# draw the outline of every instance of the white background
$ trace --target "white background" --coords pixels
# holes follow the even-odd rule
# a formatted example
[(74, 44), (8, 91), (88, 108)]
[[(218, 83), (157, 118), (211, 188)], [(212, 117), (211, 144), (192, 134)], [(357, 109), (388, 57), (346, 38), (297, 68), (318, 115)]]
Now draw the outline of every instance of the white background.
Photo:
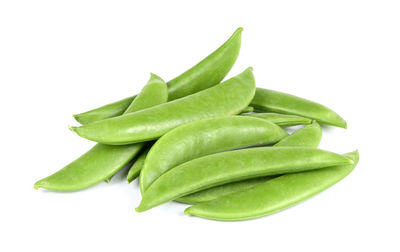
[[(400, 9), (397, 1), (151, 1), (0, 1), (0, 42), (1, 164), (0, 251), (161, 251), (198, 251), (257, 251), (399, 251), (399, 178), (399, 126), (400, 42)], [(141, 198), (136, 183), (128, 185), (121, 172), (109, 184), (103, 183), (83, 191), (72, 193), (56, 193), (32, 189), (35, 181), (58, 170), (88, 150), (94, 144), (69, 132), (67, 125), (77, 125), (71, 115), (129, 96), (138, 92), (153, 72), (169, 80), (189, 68), (222, 44), (238, 26), (244, 27), (241, 53), (229, 76), (235, 75), (248, 66), (253, 66), (258, 86), (292, 93), (328, 105), (348, 121), (348, 129), (325, 128), (321, 148), (343, 153), (359, 148), (361, 158), (358, 167), (344, 180), (321, 194), (297, 206), (271, 216), (244, 222), (217, 222), (183, 215), (184, 205), (169, 203), (141, 214), (134, 211)]]

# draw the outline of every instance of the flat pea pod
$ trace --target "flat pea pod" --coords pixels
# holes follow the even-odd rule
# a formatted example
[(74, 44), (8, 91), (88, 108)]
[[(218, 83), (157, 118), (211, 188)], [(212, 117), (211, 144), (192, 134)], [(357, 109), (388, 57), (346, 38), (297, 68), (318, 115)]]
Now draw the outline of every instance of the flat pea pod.
[[(193, 67), (167, 83), (169, 95), (169, 101), (173, 100), (195, 93), (213, 86), (221, 82), (230, 70), (237, 59), (240, 50), (241, 42), (241, 35), (243, 28), (238, 28), (228, 40), (216, 50)], [(83, 125), (121, 115), (131, 103), (136, 96), (132, 96), (116, 102), (82, 113), (74, 115), (74, 118)]]
[(347, 127), (346, 121), (335, 112), (332, 110), (322, 105), (312, 101), (292, 95), (276, 91), (261, 88), (257, 88), (255, 96), (250, 105), (254, 107), (255, 109), (267, 112), (274, 112), (284, 114), (289, 114), (301, 116), (309, 118), (316, 120), (320, 123), (345, 128)]
[(264, 145), (275, 143), (287, 136), (286, 131), (274, 124), (261, 119), (249, 117), (235, 116), (214, 118), (197, 121), (182, 125), (169, 132), (160, 138), (153, 146), (148, 154), (140, 176), (140, 188), (143, 193), (158, 178), (170, 169), (190, 160), (221, 151), (251, 146)]
[(209, 118), (220, 117), (238, 114), (241, 111), (249, 104), (254, 95), (255, 89), (255, 82), (251, 67), (240, 74), (220, 84), (210, 88), (188, 96), (163, 104), (140, 111), (96, 122), (78, 127), (71, 127), (71, 130), (75, 132), (82, 137), (105, 144), (118, 145), (128, 144), (147, 141), (156, 139), (179, 125), (198, 120)]
[[(146, 143), (139, 143), (123, 146), (114, 146), (97, 144), (87, 152), (71, 163), (57, 172), (35, 183), (34, 188), (42, 188), (59, 191), (73, 191), (83, 189), (102, 181), (111, 179), (112, 176), (132, 160), (138, 154)], [(147, 85), (143, 88), (141, 92), (128, 108), (126, 113), (134, 112), (137, 109), (142, 109), (149, 106), (161, 104), (166, 102), (168, 94), (165, 82), (158, 76), (151, 74), (151, 77)]]
[[(266, 177), (262, 177), (230, 183), (211, 188), (201, 191), (186, 195), (180, 198), (176, 199), (176, 201), (183, 203), (193, 204), (200, 203), (216, 199), (223, 196), (240, 191), (250, 188), (276, 177), (277, 176), (270, 176)], [(285, 137), (273, 146), (285, 147), (285, 146), (289, 147), (293, 146), (304, 147), (312, 147), (316, 148), (319, 144), (321, 139), (322, 132), (321, 128), (315, 120), (311, 125), (308, 125), (296, 131), (290, 135)]]
[(311, 124), (312, 120), (312, 119), (294, 115), (290, 115), (274, 113), (250, 113), (246, 114), (242, 114), (244, 116), (254, 117), (266, 120), (274, 123), (282, 127), (286, 127), (300, 125), (304, 124), (305, 125)]
[(148, 153), (150, 149), (151, 148), (146, 148), (139, 156), (135, 162), (133, 164), (129, 170), (127, 177), (128, 184), (129, 183), (130, 183), (139, 176), (140, 173), (143, 167)]
[(359, 156), (357, 151), (345, 155), (353, 160), (353, 164), (335, 166), (326, 168), (303, 172), (283, 175), (258, 185), (246, 190), (224, 196), (217, 199), (192, 206), (186, 209), (184, 213), (209, 219), (227, 221), (232, 221), (252, 219), (272, 214), (287, 208), (305, 200), (328, 188), (341, 180), (349, 174), (354, 168), (358, 162)]
[(323, 168), (336, 165), (341, 165), (352, 164), (353, 161), (341, 155), (319, 149), (299, 147), (258, 147), (225, 152), (210, 155), (195, 159), (180, 165), (168, 171), (161, 176), (143, 193), (141, 202), (139, 207), (135, 209), (139, 212), (147, 210), (161, 204), (178, 198), (191, 193), (213, 187), (219, 185), (251, 178), (297, 172)]

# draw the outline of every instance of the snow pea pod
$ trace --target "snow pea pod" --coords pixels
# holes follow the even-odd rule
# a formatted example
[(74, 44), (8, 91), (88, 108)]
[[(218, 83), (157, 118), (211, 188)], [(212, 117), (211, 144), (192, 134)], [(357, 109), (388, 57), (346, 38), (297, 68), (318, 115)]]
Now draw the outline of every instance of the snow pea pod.
[[(223, 196), (250, 188), (267, 181), (277, 176), (267, 176), (269, 177), (264, 177), (240, 181), (226, 184), (211, 188), (201, 191), (186, 195), (180, 198), (175, 200), (182, 203), (187, 203), (191, 204), (200, 203), (215, 199)], [(311, 125), (308, 125), (296, 131), (290, 135), (286, 137), (281, 140), (273, 146), (285, 147), (285, 146), (289, 147), (293, 146), (304, 147), (317, 147), (321, 139), (322, 132), (321, 128), (315, 120)]]
[(143, 167), (148, 153), (150, 149), (151, 148), (146, 148), (139, 156), (135, 162), (133, 164), (129, 170), (127, 177), (128, 184), (129, 183), (130, 183), (139, 176), (140, 173)]
[[(71, 191), (83, 189), (95, 184), (101, 181), (108, 180), (139, 153), (145, 143), (138, 143), (124, 146), (114, 146), (97, 144), (91, 149), (80, 157), (59, 171), (35, 183), (34, 187), (37, 189), (39, 187), (51, 190), (62, 191)], [(168, 94), (165, 82), (158, 76), (151, 74), (151, 77), (147, 85), (143, 88), (141, 92), (128, 108), (125, 113), (130, 113), (143, 108), (148, 107), (166, 102)]]
[(319, 144), (322, 136), (322, 131), (320, 125), (315, 121), (313, 121), (313, 123), (302, 128), (294, 132), (289, 136), (283, 139), (274, 145), (275, 146), (280, 147), (291, 146), (312, 147), (316, 148)]
[(238, 114), (241, 111), (249, 104), (254, 95), (255, 89), (255, 82), (251, 67), (240, 74), (218, 85), (188, 96), (163, 104), (140, 111), (96, 122), (78, 127), (71, 127), (71, 130), (84, 138), (106, 144), (119, 145), (152, 140), (156, 139), (172, 129), (182, 124), (202, 119), (226, 116)]
[(297, 172), (323, 168), (338, 165), (352, 164), (353, 161), (341, 155), (319, 149), (299, 147), (259, 147), (246, 149), (224, 152), (201, 157), (182, 164), (168, 171), (161, 176), (143, 193), (142, 200), (139, 207), (135, 209), (139, 212), (147, 210), (161, 204), (178, 198), (188, 194), (222, 184), (251, 178)]
[(190, 160), (214, 153), (226, 150), (251, 146), (271, 144), (277, 142), (288, 135), (283, 129), (276, 125), (261, 119), (249, 117), (235, 116), (227, 117), (206, 119), (189, 123), (178, 127), (161, 137), (154, 145), (148, 154), (140, 176), (140, 187), (142, 192), (145, 192), (152, 183), (163, 174), (172, 168)]
[(282, 127), (294, 126), (299, 125), (306, 124), (304, 125), (311, 124), (312, 120), (312, 119), (294, 115), (290, 115), (274, 113), (249, 113), (247, 114), (243, 114), (243, 116), (247, 116), (259, 118), (272, 122)]
[(358, 162), (359, 156), (357, 151), (345, 155), (353, 160), (355, 164), (342, 165), (298, 173), (284, 175), (260, 184), (249, 189), (221, 197), (217, 199), (192, 206), (186, 209), (184, 213), (210, 219), (217, 220), (231, 221), (252, 219), (264, 216), (280, 211), (305, 200), (330, 187), (348, 175), (354, 168)]
[[(216, 50), (193, 67), (167, 83), (169, 95), (169, 101), (173, 100), (195, 93), (213, 86), (221, 82), (230, 70), (237, 59), (240, 50), (241, 42), (241, 35), (243, 28), (238, 28), (228, 40)], [(136, 96), (132, 96), (124, 99), (80, 114), (74, 115), (74, 118), (83, 125), (96, 121), (114, 117), (122, 114), (133, 100)]]
[(106, 105), (78, 114), (74, 114), (73, 116), (76, 121), (83, 125), (113, 117), (118, 116), (123, 114), (136, 97), (136, 95), (123, 99)]
[(347, 127), (346, 121), (335, 112), (332, 110), (320, 104), (292, 95), (276, 91), (261, 88), (257, 88), (255, 96), (250, 105), (254, 107), (255, 109), (267, 112), (272, 112), (302, 116), (316, 120), (320, 123), (345, 128)]

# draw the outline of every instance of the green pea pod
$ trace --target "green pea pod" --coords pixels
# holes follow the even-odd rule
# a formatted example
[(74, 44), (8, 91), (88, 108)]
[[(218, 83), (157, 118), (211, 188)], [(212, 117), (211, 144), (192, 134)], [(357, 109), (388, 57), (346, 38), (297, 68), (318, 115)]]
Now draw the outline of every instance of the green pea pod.
[(139, 176), (140, 173), (143, 167), (148, 153), (150, 149), (150, 148), (151, 147), (147, 148), (141, 153), (137, 159), (133, 164), (129, 170), (127, 177), (128, 184), (129, 183), (130, 183)]
[(305, 124), (306, 125), (311, 124), (312, 120), (312, 119), (307, 118), (294, 115), (289, 115), (274, 113), (249, 113), (247, 114), (243, 114), (243, 116), (247, 116), (254, 117), (266, 120), (274, 123), (282, 127), (294, 126), (299, 125)]
[(261, 88), (257, 88), (255, 96), (250, 105), (254, 107), (255, 109), (267, 112), (272, 112), (302, 116), (316, 120), (320, 123), (345, 128), (347, 127), (346, 121), (335, 112), (332, 110), (322, 105), (296, 96), (284, 93), (266, 89)]
[(231, 221), (252, 219), (264, 216), (280, 211), (305, 200), (330, 187), (348, 175), (354, 168), (358, 162), (359, 156), (357, 151), (345, 155), (353, 160), (354, 164), (342, 165), (298, 173), (284, 175), (260, 184), (246, 190), (224, 196), (217, 199), (192, 206), (186, 209), (184, 213), (215, 220)]
[(189, 96), (137, 112), (108, 119), (103, 120), (79, 127), (71, 127), (71, 130), (84, 138), (105, 144), (119, 145), (147, 141), (156, 139), (179, 125), (198, 120), (209, 118), (219, 117), (238, 114), (241, 111), (249, 104), (254, 95), (255, 89), (255, 82), (251, 67), (240, 74), (218, 85)]
[(303, 128), (296, 131), (289, 136), (283, 139), (274, 145), (274, 146), (281, 147), (292, 146), (307, 147), (311, 147), (315, 148), (319, 145), (322, 135), (322, 130), (319, 124), (315, 121), (313, 121), (313, 123), (304, 127)]
[[(83, 189), (95, 184), (101, 181), (108, 180), (138, 154), (146, 143), (131, 144), (133, 145), (115, 146), (97, 144), (91, 149), (80, 157), (59, 171), (35, 183), (34, 187), (38, 189), (39, 187), (51, 190), (62, 191), (71, 191)], [(168, 91), (164, 81), (153, 73), (148, 83), (137, 97), (128, 108), (126, 113), (130, 113), (143, 108), (167, 102)]]
[(140, 176), (140, 186), (142, 193), (158, 178), (170, 169), (190, 160), (214, 153), (226, 150), (246, 147), (250, 146), (263, 145), (275, 143), (288, 135), (283, 129), (276, 125), (261, 119), (248, 117), (236, 116), (229, 116), (231, 117), (214, 118), (197, 121), (182, 125), (169, 132), (160, 138), (153, 146), (148, 154)]
[[(186, 195), (180, 198), (176, 199), (176, 201), (183, 203), (193, 204), (205, 202), (211, 200), (233, 193), (247, 189), (255, 186), (262, 183), (267, 181), (277, 176), (268, 176), (259, 178), (240, 181), (226, 184), (211, 188), (201, 191)], [(296, 131), (290, 135), (286, 137), (281, 140), (273, 146), (286, 147), (317, 147), (321, 139), (322, 132), (321, 128), (315, 120), (311, 125), (308, 125)]]
[(260, 147), (224, 152), (210, 155), (195, 159), (180, 165), (168, 171), (161, 176), (143, 193), (141, 202), (139, 207), (135, 209), (139, 212), (147, 210), (161, 204), (178, 198), (191, 193), (231, 182), (258, 177), (304, 171), (323, 168), (338, 165), (353, 164), (353, 161), (341, 155), (326, 151), (313, 148), (295, 147)]
[[(240, 49), (242, 28), (238, 28), (233, 34), (225, 43), (212, 53), (197, 64), (182, 74), (167, 83), (169, 95), (169, 101), (173, 100), (195, 93), (213, 86), (221, 82), (230, 70), (237, 59)], [(121, 115), (136, 97), (132, 96), (124, 99), (74, 116), (75, 119), (83, 125), (97, 121), (106, 119)]]
[(74, 119), (81, 124), (84, 125), (94, 122), (121, 115), (123, 114), (136, 97), (136, 95), (134, 96), (128, 97), (119, 101), (111, 103), (89, 111), (78, 114), (73, 115)]

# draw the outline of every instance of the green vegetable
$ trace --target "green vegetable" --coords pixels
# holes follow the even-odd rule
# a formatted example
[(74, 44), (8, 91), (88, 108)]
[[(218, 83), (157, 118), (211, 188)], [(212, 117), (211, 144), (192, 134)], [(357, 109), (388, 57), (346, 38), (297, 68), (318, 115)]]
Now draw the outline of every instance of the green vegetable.
[[(204, 202), (218, 198), (229, 194), (247, 189), (276, 177), (277, 176), (268, 176), (259, 178), (240, 181), (226, 184), (215, 187), (210, 188), (205, 190), (186, 195), (175, 200), (179, 202), (192, 204)], [(281, 140), (273, 146), (285, 147), (285, 146), (289, 147), (293, 146), (304, 147), (318, 147), (321, 137), (322, 131), (318, 123), (314, 121), (313, 124), (304, 127), (296, 131), (292, 134), (286, 137)]]
[(158, 138), (169, 131), (178, 126), (189, 122), (207, 118), (219, 117), (238, 114), (241, 111), (249, 104), (254, 95), (255, 89), (255, 82), (251, 67), (240, 74), (216, 86), (189, 96), (144, 110), (133, 113), (96, 122), (78, 127), (71, 127), (72, 130), (84, 138), (106, 144), (120, 145), (153, 140)]
[[(97, 144), (91, 149), (80, 157), (59, 171), (35, 183), (34, 187), (37, 189), (39, 187), (51, 190), (62, 191), (71, 191), (83, 189), (102, 181), (111, 179), (112, 176), (132, 160), (140, 151), (145, 143), (138, 143), (136, 144), (121, 146), (113, 146)], [(166, 102), (168, 94), (165, 82), (158, 76), (152, 74), (148, 84), (143, 88), (141, 92), (128, 108), (125, 113), (129, 113)]]
[(354, 164), (341, 165), (309, 171), (284, 175), (260, 184), (246, 190), (224, 196), (210, 201), (195, 205), (186, 209), (184, 213), (210, 219), (229, 221), (253, 219), (271, 214), (280, 211), (303, 201), (328, 188), (347, 176), (354, 168), (358, 162), (359, 157), (357, 151), (345, 155), (353, 160)]
[(253, 106), (255, 109), (267, 112), (274, 112), (284, 114), (289, 114), (301, 116), (309, 118), (316, 120), (322, 124), (326, 124), (346, 128), (347, 126), (346, 122), (337, 113), (330, 109), (322, 105), (299, 97), (292, 95), (267, 89), (257, 88), (256, 93), (252, 101), (250, 106)]
[(251, 146), (272, 144), (277, 142), (288, 135), (283, 129), (276, 125), (261, 119), (248, 117), (236, 116), (229, 116), (231, 117), (214, 118), (197, 121), (182, 125), (169, 132), (160, 138), (153, 146), (148, 154), (140, 176), (140, 187), (142, 192), (146, 191), (149, 186), (158, 178), (163, 174), (172, 168), (190, 160), (210, 154), (226, 150)]
[[(195, 93), (213, 86), (221, 82), (230, 70), (237, 59), (240, 49), (242, 28), (238, 28), (233, 34), (225, 43), (212, 53), (197, 64), (182, 74), (167, 83), (169, 95), (169, 101), (173, 100)], [(82, 124), (88, 124), (93, 122), (118, 116), (122, 114), (135, 98), (137, 96), (133, 96), (124, 99), (80, 114), (74, 115), (75, 119)]]
[(147, 210), (161, 204), (178, 198), (188, 194), (215, 186), (245, 179), (303, 171), (328, 167), (330, 166), (352, 164), (353, 161), (343, 156), (334, 153), (313, 148), (295, 147), (258, 147), (214, 154), (195, 159), (180, 165), (163, 174), (143, 193), (141, 202), (139, 206), (136, 210), (140, 212)]
[(316, 148), (319, 144), (322, 136), (322, 130), (319, 124), (315, 121), (313, 123), (304, 127), (303, 128), (296, 131), (289, 136), (285, 138), (284, 138), (276, 144), (273, 146), (283, 147), (287, 146), (312, 147)]

